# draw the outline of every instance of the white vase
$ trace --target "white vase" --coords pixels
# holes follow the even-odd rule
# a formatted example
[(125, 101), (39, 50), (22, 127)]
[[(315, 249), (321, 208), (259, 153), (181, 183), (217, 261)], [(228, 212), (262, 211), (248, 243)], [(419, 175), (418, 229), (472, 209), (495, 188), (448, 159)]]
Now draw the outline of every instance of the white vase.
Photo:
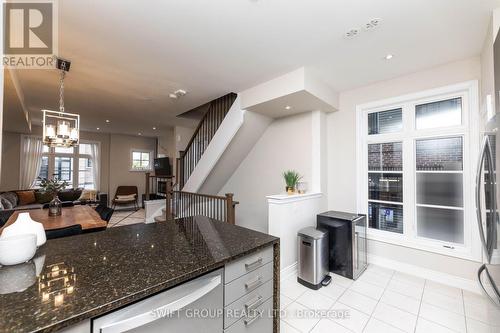
[(16, 235), (31, 234), (36, 234), (36, 246), (38, 247), (46, 243), (46, 236), (44, 228), (42, 224), (31, 219), (30, 214), (26, 212), (19, 214), (15, 222), (7, 227), (5, 227), (0, 237), (1, 238), (8, 237)]
[(36, 245), (36, 235), (31, 233), (32, 234), (13, 235), (6, 237), (0, 237), (0, 265), (7, 266), (20, 264), (26, 262), (34, 257), (37, 248)]

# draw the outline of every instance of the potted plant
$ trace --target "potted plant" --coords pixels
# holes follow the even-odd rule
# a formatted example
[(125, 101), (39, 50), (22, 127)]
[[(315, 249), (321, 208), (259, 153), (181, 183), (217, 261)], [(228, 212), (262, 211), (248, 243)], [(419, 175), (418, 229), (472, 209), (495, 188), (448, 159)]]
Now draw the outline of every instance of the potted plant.
[(297, 184), (302, 177), (302, 176), (299, 175), (299, 173), (293, 170), (288, 170), (283, 173), (283, 175), (286, 185), (286, 192), (290, 195), (295, 193)]
[(65, 189), (68, 185), (67, 181), (62, 181), (55, 177), (52, 179), (43, 178), (39, 177), (40, 183), (40, 187), (43, 192), (52, 194), (53, 198), (49, 204), (49, 216), (58, 216), (62, 214), (62, 204), (58, 196), (58, 192)]

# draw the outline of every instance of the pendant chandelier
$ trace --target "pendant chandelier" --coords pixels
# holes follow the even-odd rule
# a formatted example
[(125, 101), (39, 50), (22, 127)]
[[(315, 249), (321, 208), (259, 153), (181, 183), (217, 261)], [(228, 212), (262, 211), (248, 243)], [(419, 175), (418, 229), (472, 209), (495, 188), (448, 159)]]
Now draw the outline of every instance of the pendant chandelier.
[(69, 69), (71, 63), (69, 61), (57, 58), (57, 67), (60, 71), (59, 107), (59, 111), (43, 110), (43, 143), (50, 147), (73, 147), (79, 145), (80, 120), (80, 116), (77, 114), (73, 114), (65, 112), (64, 101), (64, 80), (66, 73)]

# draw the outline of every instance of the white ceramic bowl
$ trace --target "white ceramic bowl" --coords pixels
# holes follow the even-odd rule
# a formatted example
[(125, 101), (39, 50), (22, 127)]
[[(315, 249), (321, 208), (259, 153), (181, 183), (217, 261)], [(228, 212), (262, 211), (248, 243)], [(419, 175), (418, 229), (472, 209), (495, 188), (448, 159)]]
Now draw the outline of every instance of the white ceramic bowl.
[(37, 241), (37, 236), (34, 234), (26, 234), (22, 235), (18, 235), (5, 237), (0, 238), (0, 265), (14, 265), (18, 264), (23, 263), (33, 258), (35, 254), (37, 247), (36, 245)]

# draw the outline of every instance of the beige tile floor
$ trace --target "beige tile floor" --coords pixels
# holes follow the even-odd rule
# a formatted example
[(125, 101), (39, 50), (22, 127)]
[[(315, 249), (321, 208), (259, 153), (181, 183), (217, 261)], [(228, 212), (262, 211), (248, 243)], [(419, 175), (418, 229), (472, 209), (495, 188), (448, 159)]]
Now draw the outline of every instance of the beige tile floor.
[[(281, 282), (281, 309), (284, 310), (281, 322), (281, 333), (309, 332), (316, 333), (353, 332), (376, 333), (405, 332), (428, 333), (441, 332), (500, 333), (500, 311), (490, 304), (482, 295), (452, 287), (380, 267), (371, 265), (356, 282), (333, 274), (332, 282), (328, 287), (324, 287), (317, 291), (310, 290), (296, 282), (296, 277), (290, 277)], [(317, 310), (337, 310), (334, 317), (331, 311), (324, 315)], [(316, 310), (313, 315), (306, 310)], [(306, 319), (304, 313), (309, 313)], [(341, 314), (347, 314), (343, 319)]]
[(145, 223), (145, 214), (144, 209), (140, 209), (137, 211), (115, 211), (112, 216), (109, 223), (108, 227), (118, 227), (132, 224), (141, 223)]

